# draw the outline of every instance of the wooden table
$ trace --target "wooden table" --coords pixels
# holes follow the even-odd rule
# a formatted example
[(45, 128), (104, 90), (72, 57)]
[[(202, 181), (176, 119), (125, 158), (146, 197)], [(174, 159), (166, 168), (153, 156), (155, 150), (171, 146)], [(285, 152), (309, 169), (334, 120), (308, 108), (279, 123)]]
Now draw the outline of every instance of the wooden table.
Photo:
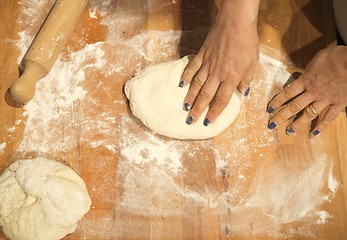
[[(0, 94), (0, 172), (17, 159), (42, 156), (66, 163), (79, 173), (85, 181), (93, 203), (90, 211), (80, 222), (76, 231), (64, 239), (316, 239), (347, 239), (346, 189), (343, 183), (347, 180), (345, 166), (347, 155), (347, 126), (344, 112), (318, 137), (311, 139), (305, 135), (286, 136), (283, 132), (284, 126), (279, 126), (278, 132), (266, 129), (268, 115), (265, 110), (268, 101), (282, 86), (288, 73), (300, 71), (319, 49), (336, 43), (330, 2), (322, 0), (265, 0), (261, 2), (259, 26), (261, 49), (260, 66), (249, 98), (244, 100), (241, 112), (235, 123), (219, 136), (205, 141), (178, 141), (155, 135), (130, 114), (122, 88), (135, 72), (149, 65), (197, 52), (216, 13), (213, 2), (193, 0), (109, 1), (91, 1), (67, 46), (49, 75), (38, 84), (36, 97), (24, 108), (15, 104), (5, 93), (12, 81), (18, 77), (18, 63), (52, 5), (52, 0), (42, 1), (38, 6), (32, 1), (5, 0), (0, 2)], [(0, 239), (6, 238), (0, 232)]]

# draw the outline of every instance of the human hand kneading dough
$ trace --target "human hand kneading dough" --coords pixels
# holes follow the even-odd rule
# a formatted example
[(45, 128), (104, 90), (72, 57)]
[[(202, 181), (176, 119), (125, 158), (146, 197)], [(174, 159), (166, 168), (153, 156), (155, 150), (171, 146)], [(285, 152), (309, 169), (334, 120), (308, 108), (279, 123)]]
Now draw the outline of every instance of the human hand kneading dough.
[(254, 73), (259, 57), (259, 43), (257, 29), (257, 23), (259, 4), (259, 0), (222, 0), (219, 15), (215, 24), (210, 31), (204, 43), (198, 53), (188, 65), (182, 76), (182, 80), (178, 86), (183, 87), (191, 83), (189, 90), (183, 103), (184, 110), (189, 111), (188, 117), (186, 121), (187, 124), (193, 124), (200, 116), (205, 109), (209, 106), (209, 110), (203, 122), (205, 126), (213, 123), (227, 105), (236, 88), (246, 96), (249, 94), (249, 86), (254, 77)]
[(328, 109), (326, 113), (311, 132), (314, 136), (318, 134), (327, 127), (347, 105), (347, 46), (336, 46), (338, 47), (329, 48), (319, 51), (307, 66), (305, 72), (296, 80), (286, 87), (270, 101), (267, 111), (270, 113), (283, 106), (281, 110), (274, 114), (270, 120), (268, 127), (271, 129), (291, 118), (303, 110), (302, 115), (294, 121), (291, 125), (287, 127), (286, 133), (290, 135), (295, 133), (296, 130), (302, 126), (309, 124), (321, 114), (323, 110)]

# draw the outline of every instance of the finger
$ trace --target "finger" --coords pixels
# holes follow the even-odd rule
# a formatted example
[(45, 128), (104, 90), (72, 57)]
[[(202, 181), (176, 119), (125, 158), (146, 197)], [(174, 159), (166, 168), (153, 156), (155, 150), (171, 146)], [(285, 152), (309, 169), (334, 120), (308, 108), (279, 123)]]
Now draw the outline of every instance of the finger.
[(273, 129), (279, 124), (284, 122), (289, 119), (296, 114), (301, 111), (309, 104), (313, 102), (313, 98), (310, 94), (304, 93), (297, 97), (292, 100), (271, 118), (268, 125), (269, 129)]
[(345, 107), (344, 105), (332, 105), (327, 112), (323, 118), (317, 125), (313, 131), (310, 133), (314, 136), (315, 136), (319, 135), (321, 131), (322, 131), (331, 123), (337, 118), (340, 113)]
[(203, 58), (200, 56), (203, 56), (203, 54), (199, 54), (195, 56), (187, 66), (182, 75), (179, 83), (179, 87), (183, 87), (185, 86), (192, 81), (193, 77), (194, 77), (201, 67), (203, 62)]
[(250, 85), (254, 78), (255, 68), (255, 67), (251, 69), (247, 71), (247, 72), (239, 84), (237, 88), (239, 92), (243, 94), (244, 96), (248, 96), (250, 92)]
[(208, 77), (208, 68), (204, 66), (202, 66), (202, 67), (197, 73), (193, 79), (190, 83), (190, 86), (186, 96), (183, 103), (183, 109), (188, 112), (195, 103), (198, 96)]
[(227, 82), (223, 82), (220, 84), (216, 94), (213, 99), (210, 105), (209, 111), (207, 112), (206, 117), (204, 121), (204, 125), (206, 126), (214, 122), (217, 118), (223, 111), (228, 104), (230, 100), (232, 95), (236, 88), (235, 84), (232, 83), (234, 82), (229, 81)]
[(296, 129), (300, 128), (302, 126), (306, 126), (320, 114), (328, 105), (328, 102), (319, 101), (311, 103), (311, 108), (314, 109), (313, 115), (312, 113), (308, 106), (306, 107), (301, 116), (297, 119), (286, 129), (286, 133), (289, 135), (291, 135), (295, 133)]
[(302, 93), (305, 89), (305, 87), (301, 80), (300, 82), (300, 76), (298, 79), (293, 82), (289, 85), (285, 87), (270, 101), (268, 105), (267, 112), (270, 113), (277, 109), (287, 102), (289, 100)]
[[(191, 110), (187, 119), (187, 124), (191, 124), (198, 120), (204, 110), (207, 108), (211, 101), (214, 97), (217, 91), (220, 81), (213, 79), (209, 78), (211, 79), (207, 79), (205, 84), (204, 85), (201, 89)], [(210, 120), (205, 118), (204, 123), (205, 127), (206, 126), (210, 124)]]

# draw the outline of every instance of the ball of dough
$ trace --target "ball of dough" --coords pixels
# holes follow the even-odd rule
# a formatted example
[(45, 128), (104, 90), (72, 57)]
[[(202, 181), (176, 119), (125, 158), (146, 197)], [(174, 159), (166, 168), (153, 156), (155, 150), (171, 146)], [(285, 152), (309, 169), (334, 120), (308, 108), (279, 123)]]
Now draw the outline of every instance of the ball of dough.
[(0, 177), (0, 224), (6, 236), (13, 240), (51, 240), (60, 239), (70, 233), (74, 232), (78, 222), (89, 210), (91, 203), (84, 181), (70, 168), (62, 164), (55, 161), (42, 158), (38, 158), (30, 160), (21, 160), (17, 161), (8, 167)]
[(239, 113), (241, 104), (241, 100), (240, 94), (236, 91), (233, 95), (229, 103), (225, 109), (215, 122), (209, 126), (204, 126), (203, 121), (207, 112), (207, 108), (197, 122), (192, 125), (188, 125), (185, 123), (188, 113), (183, 110), (183, 102), (190, 86), (182, 88), (178, 87), (183, 72), (189, 62), (189, 57), (187, 56), (180, 59), (162, 63), (149, 67), (138, 73), (129, 81), (125, 84), (125, 93), (129, 101), (130, 108), (135, 117), (139, 119), (150, 129), (159, 134), (178, 139), (206, 139), (211, 138), (217, 135), (227, 128), (235, 119)]

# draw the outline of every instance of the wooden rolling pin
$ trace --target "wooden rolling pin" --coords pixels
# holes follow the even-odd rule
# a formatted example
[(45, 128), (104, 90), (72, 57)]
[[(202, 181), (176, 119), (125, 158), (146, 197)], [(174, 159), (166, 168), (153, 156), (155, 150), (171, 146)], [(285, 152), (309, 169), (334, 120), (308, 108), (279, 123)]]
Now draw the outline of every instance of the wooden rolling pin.
[(47, 75), (62, 50), (87, 4), (87, 0), (57, 0), (51, 10), (49, 14), (30, 47), (23, 59), (22, 62), (24, 70), (20, 77), (13, 83), (9, 90), (11, 95), (14, 100), (22, 104), (25, 104), (33, 98), (35, 91), (37, 81)]

